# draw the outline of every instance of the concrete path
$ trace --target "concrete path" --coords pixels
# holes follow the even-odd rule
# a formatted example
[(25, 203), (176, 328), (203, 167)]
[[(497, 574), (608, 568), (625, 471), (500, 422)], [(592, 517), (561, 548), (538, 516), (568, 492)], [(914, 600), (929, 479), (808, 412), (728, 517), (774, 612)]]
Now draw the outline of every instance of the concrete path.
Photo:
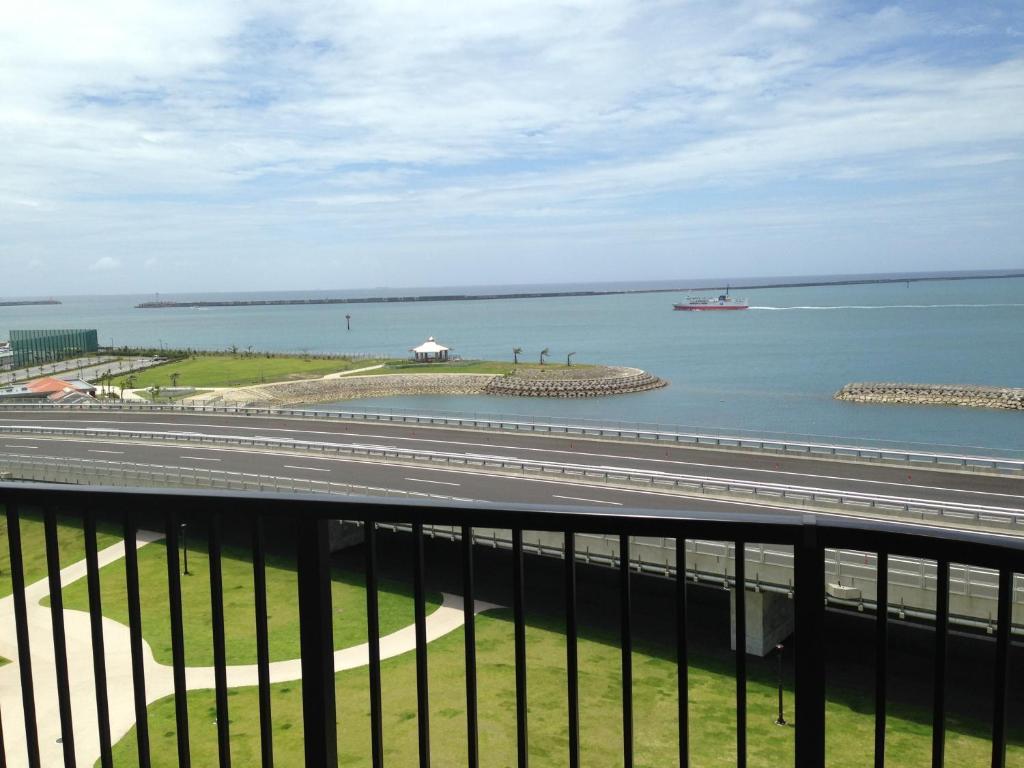
[(384, 363), (375, 365), (349, 370), (328, 374), (322, 377), (324, 379), (334, 379), (368, 371), (377, 370), (385, 367)]
[[(43, 766), (60, 766), (63, 762), (52, 636), (51, 610), (39, 604), (50, 593), (46, 578), (25, 588), (41, 760)], [(76, 756), (79, 765), (92, 766), (100, 755), (96, 712), (90, 622), (87, 612), (64, 610)], [(12, 596), (0, 599), (0, 655), (12, 661), (0, 668), (0, 708), (8, 765), (14, 767), (27, 765), (26, 746)], [(103, 623), (112, 742), (116, 743), (131, 729), (135, 720), (128, 626), (104, 617)], [(427, 617), (427, 638), (430, 642), (459, 628), (464, 622), (462, 597), (444, 594), (441, 606)], [(173, 669), (155, 661), (149, 644), (144, 642), (144, 661), (147, 704), (173, 694)], [(380, 639), (383, 660), (415, 650), (415, 627), (410, 625)], [(335, 671), (348, 670), (369, 664), (367, 643), (334, 652)], [(300, 659), (270, 663), (270, 676), (273, 683), (297, 680), (302, 676)], [(255, 686), (258, 682), (256, 665), (228, 666), (227, 677), (229, 687)], [(213, 667), (195, 667), (186, 669), (186, 685), (189, 690), (215, 687)], [(84, 559), (61, 570), (61, 586), (66, 586), (87, 575)], [(125, 556), (123, 541), (99, 552), (100, 568)], [(139, 532), (137, 548), (163, 537), (154, 532)], [(475, 613), (497, 607), (477, 600)]]

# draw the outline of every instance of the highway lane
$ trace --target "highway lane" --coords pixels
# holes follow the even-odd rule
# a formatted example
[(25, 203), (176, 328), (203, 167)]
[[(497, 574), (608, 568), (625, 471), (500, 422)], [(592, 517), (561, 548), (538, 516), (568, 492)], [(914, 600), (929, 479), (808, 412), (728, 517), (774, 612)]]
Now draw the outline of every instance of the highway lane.
[[(176, 468), (252, 473), (269, 476), (351, 484), (452, 498), (460, 500), (561, 505), (598, 505), (611, 508), (620, 506), (663, 510), (764, 511), (765, 506), (686, 497), (652, 491), (588, 485), (545, 478), (485, 474), (459, 469), (359, 461), (341, 457), (299, 454), (292, 452), (249, 452), (232, 448), (181, 444), (140, 443), (63, 439), (32, 439), (36, 450), (22, 451), (23, 446), (0, 436), (0, 459), (6, 456), (29, 456), (34, 460), (77, 458), (154, 465), (172, 471)], [(778, 506), (767, 511), (778, 512)]]
[(166, 413), (157, 414), (74, 411), (6, 411), (0, 414), (0, 424), (39, 425), (100, 429), (137, 429), (149, 432), (198, 432), (209, 435), (305, 440), (403, 450), (433, 451), (519, 460), (580, 464), (615, 470), (652, 471), (730, 480), (754, 481), (945, 502), (952, 502), (1016, 508), (1024, 505), (1024, 482), (1021, 478), (813, 458), (757, 452), (726, 451), (684, 446), (589, 439), (584, 437), (367, 422), (345, 422), (278, 417)]

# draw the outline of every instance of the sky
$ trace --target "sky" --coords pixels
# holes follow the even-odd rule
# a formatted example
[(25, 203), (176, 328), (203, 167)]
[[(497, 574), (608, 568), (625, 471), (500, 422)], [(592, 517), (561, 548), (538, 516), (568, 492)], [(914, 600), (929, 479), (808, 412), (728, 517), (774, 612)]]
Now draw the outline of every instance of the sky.
[(886, 3), (771, 0), (760, 2), (477, 0), (470, 2), (288, 2), (189, 0), (38, 1), (0, 4), (0, 296), (476, 285), (939, 270), (1024, 268), (1024, 5), (1019, 2)]

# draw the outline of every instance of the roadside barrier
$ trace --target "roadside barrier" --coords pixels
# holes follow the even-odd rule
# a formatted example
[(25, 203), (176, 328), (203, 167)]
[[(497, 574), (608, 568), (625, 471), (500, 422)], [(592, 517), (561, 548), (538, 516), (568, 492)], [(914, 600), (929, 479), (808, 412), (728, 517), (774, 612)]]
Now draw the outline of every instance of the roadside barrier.
[(80, 410), (126, 412), (210, 414), (425, 425), (528, 433), (579, 436), (591, 439), (605, 439), (656, 443), (665, 442), (703, 448), (811, 457), (873, 463), (888, 463), (972, 472), (984, 471), (1024, 476), (1024, 453), (991, 451), (990, 455), (959, 453), (930, 448), (884, 447), (824, 442), (820, 439), (777, 438), (753, 435), (725, 435), (643, 424), (604, 424), (582, 420), (565, 423), (540, 418), (508, 417), (483, 415), (437, 414), (376, 410), (329, 410), (266, 408), (233, 406), (198, 406), (175, 404), (98, 403), (82, 405), (37, 404), (0, 404), (0, 411), (29, 411)]
[(554, 479), (588, 485), (601, 485), (772, 507), (805, 508), (838, 513), (908, 519), (944, 526), (989, 528), (1001, 530), (1024, 530), (1024, 509), (1006, 508), (950, 502), (939, 502), (903, 497), (780, 484), (636, 470), (613, 470), (582, 464), (559, 463), (435, 451), (398, 450), (328, 442), (262, 437), (253, 438), (202, 434), (197, 432), (155, 432), (136, 430), (0, 425), (0, 434), (36, 435), (217, 445), (348, 457), (354, 460), (449, 467), (489, 474), (508, 474), (539, 479)]

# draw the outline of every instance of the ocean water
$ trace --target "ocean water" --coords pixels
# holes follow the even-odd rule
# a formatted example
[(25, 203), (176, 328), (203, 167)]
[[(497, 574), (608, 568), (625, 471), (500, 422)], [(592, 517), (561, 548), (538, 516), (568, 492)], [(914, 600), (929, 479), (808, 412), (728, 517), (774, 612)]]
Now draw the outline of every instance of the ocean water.
[[(575, 352), (574, 362), (599, 362), (641, 367), (670, 381), (667, 389), (593, 400), (474, 397), (425, 397), (362, 401), (348, 405), (566, 417), (685, 426), (726, 431), (742, 430), (1024, 451), (1024, 413), (916, 406), (872, 406), (837, 402), (831, 398), (842, 385), (855, 381), (893, 381), (1024, 386), (1024, 279), (981, 280), (754, 290), (743, 292), (753, 308), (741, 313), (674, 313), (671, 305), (683, 295), (666, 293), (564, 298), (387, 304), (184, 309), (133, 309), (133, 305), (154, 296), (60, 297), (62, 306), (0, 307), (0, 339), (12, 328), (97, 327), (102, 343), (221, 349), (234, 345), (262, 350), (401, 355), (431, 334), (465, 358), (511, 359), (512, 347), (522, 346), (524, 360), (536, 360), (541, 349), (551, 348), (551, 364), (564, 364), (566, 354)], [(500, 288), (454, 288), (221, 295), (217, 298), (498, 292)], [(587, 289), (594, 286), (536, 286), (536, 290)], [(345, 330), (345, 314), (352, 316), (352, 331)], [(172, 298), (216, 298), (210, 295)]]

